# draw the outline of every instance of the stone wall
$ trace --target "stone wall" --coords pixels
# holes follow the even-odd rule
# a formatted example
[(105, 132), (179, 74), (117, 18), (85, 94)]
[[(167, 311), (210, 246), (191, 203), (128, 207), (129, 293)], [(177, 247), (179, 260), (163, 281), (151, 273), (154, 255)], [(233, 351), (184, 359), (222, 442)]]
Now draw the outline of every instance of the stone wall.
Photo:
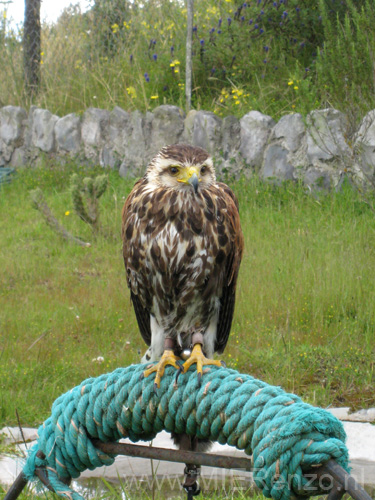
[(163, 105), (145, 114), (136, 111), (129, 113), (116, 106), (112, 111), (90, 108), (80, 117), (74, 113), (60, 118), (47, 110), (32, 107), (28, 113), (20, 107), (10, 106), (0, 108), (0, 166), (24, 167), (38, 164), (45, 155), (60, 162), (72, 156), (82, 162), (96, 164), (118, 169), (121, 176), (140, 176), (153, 155), (165, 144), (184, 142), (203, 147), (214, 157), (216, 168), (220, 173), (236, 177), (257, 174), (263, 179), (289, 180), (300, 179), (310, 186), (327, 188), (339, 184), (345, 172), (350, 171), (363, 178), (369, 177), (374, 178), (375, 162), (375, 111), (370, 111), (356, 130), (349, 132), (352, 127), (345, 115), (334, 109), (314, 110), (305, 119), (298, 113), (285, 115), (276, 123), (271, 117), (252, 110), (240, 119), (230, 115), (222, 119), (209, 111), (191, 111), (187, 116), (177, 106)]

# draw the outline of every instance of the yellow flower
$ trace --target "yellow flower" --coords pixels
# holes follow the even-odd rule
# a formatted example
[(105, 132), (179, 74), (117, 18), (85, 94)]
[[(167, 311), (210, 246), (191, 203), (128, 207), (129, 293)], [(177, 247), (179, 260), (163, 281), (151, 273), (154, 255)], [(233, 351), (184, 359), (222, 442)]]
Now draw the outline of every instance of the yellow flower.
[(299, 87), (296, 85), (295, 87), (294, 85), (294, 90), (298, 90)]
[(170, 67), (174, 67), (175, 66), (180, 65), (180, 61), (176, 59), (174, 60), (170, 63)]
[(158, 95), (155, 95), (151, 96), (151, 99), (157, 99), (160, 97)]
[(133, 99), (137, 97), (136, 91), (134, 87), (130, 86), (131, 87), (127, 87), (126, 90), (129, 96)]
[(119, 25), (116, 23), (112, 25), (111, 28), (113, 32), (113, 33), (117, 33), (119, 30)]
[(239, 105), (240, 103), (240, 101), (238, 100), (234, 102), (236, 103), (234, 104)]
[(289, 86), (293, 85), (294, 83), (291, 79), (288, 83)]
[(70, 215), (70, 211), (66, 211), (65, 214), (65, 216), (69, 216)]

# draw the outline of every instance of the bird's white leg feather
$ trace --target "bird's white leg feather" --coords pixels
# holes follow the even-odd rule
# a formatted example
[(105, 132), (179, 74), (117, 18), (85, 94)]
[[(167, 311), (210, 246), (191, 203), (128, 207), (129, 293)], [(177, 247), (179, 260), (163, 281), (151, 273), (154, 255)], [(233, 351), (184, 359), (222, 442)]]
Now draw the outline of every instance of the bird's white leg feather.
[(203, 348), (206, 357), (212, 359), (214, 354), (215, 341), (217, 332), (218, 316), (219, 316), (218, 311), (212, 318), (207, 328), (204, 333), (203, 338), (204, 343)]
[(160, 359), (162, 355), (164, 350), (164, 346), (165, 334), (163, 329), (158, 323), (156, 319), (153, 315), (150, 315), (151, 339), (151, 344), (142, 358), (142, 363), (152, 362), (156, 361)]

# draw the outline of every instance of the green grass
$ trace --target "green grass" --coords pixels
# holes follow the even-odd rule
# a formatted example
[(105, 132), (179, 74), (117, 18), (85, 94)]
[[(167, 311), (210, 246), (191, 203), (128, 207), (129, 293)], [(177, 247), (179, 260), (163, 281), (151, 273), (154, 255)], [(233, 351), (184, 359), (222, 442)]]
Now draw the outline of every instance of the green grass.
[[(230, 340), (224, 356), (229, 365), (300, 395), (307, 401), (317, 405), (350, 405), (356, 408), (374, 405), (374, 353), (375, 305), (373, 299), (375, 290), (375, 219), (370, 207), (348, 187), (341, 193), (333, 193), (316, 197), (306, 194), (303, 187), (290, 185), (275, 187), (255, 181), (240, 181), (232, 186), (239, 197), (246, 249), (240, 273), (236, 312)], [(70, 174), (74, 171), (85, 177), (88, 171), (74, 166), (56, 169), (47, 167), (20, 171), (14, 181), (0, 189), (0, 303), (0, 426), (16, 423), (16, 409), (23, 425), (39, 425), (49, 414), (50, 406), (56, 397), (84, 379), (138, 361), (145, 347), (139, 333), (127, 290), (121, 252), (120, 225), (122, 204), (134, 183), (122, 180), (116, 172), (109, 172), (110, 186), (101, 199), (102, 233), (93, 241), (90, 228), (74, 215), (68, 187)], [(55, 215), (72, 233), (93, 244), (90, 248), (82, 248), (63, 240), (46, 225), (39, 212), (31, 207), (28, 191), (37, 186), (41, 187)], [(99, 356), (105, 357), (102, 365), (92, 360)]]
[[(116, 500), (133, 499), (136, 490), (136, 495), (137, 500), (186, 500), (186, 493), (182, 490), (180, 484), (182, 480), (175, 478), (170, 480), (170, 483), (174, 485), (173, 491), (166, 489), (157, 489), (153, 490), (141, 484), (137, 486), (135, 491), (128, 486), (126, 482), (119, 485), (121, 486), (111, 484), (104, 480), (98, 492), (98, 486), (97, 481), (87, 489), (86, 496), (89, 494), (91, 499), (98, 500)], [(210, 491), (204, 490), (204, 496), (205, 500), (260, 500), (265, 498), (261, 494), (256, 492), (252, 489), (247, 490), (242, 486), (238, 486), (228, 483), (228, 485)], [(19, 500), (34, 500), (47, 499), (51, 500), (59, 497), (48, 492), (39, 495), (29, 490), (19, 495)], [(0, 486), (0, 494), (6, 491)], [(204, 478), (200, 483), (204, 485)]]

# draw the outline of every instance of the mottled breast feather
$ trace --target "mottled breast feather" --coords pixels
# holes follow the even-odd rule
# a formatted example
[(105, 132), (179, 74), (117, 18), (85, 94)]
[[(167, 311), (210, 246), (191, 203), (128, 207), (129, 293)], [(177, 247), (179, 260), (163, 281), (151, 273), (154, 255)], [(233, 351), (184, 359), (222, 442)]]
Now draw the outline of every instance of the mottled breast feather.
[[(222, 183), (216, 183), (205, 189), (179, 191), (162, 187), (150, 187), (146, 177), (137, 182), (125, 203), (122, 216), (123, 255), (131, 296), (140, 330), (145, 342), (149, 345), (151, 341), (150, 314), (154, 315), (171, 336), (197, 329), (205, 329), (213, 316), (219, 308), (219, 317), (214, 351), (223, 352), (229, 337), (234, 310), (236, 283), (243, 250), (243, 237), (240, 225), (237, 200), (229, 187)], [(177, 147), (176, 155), (181, 153)]]

